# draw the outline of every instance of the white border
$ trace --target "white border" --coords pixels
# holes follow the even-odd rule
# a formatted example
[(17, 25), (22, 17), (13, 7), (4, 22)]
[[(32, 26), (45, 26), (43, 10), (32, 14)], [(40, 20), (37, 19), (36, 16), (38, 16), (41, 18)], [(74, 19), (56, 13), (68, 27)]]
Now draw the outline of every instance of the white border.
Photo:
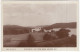
[[(68, 51), (68, 50), (70, 51), (70, 50), (73, 50), (74, 51), (76, 49), (77, 50), (78, 48), (70, 48), (68, 47), (68, 48), (66, 48), (64, 47), (64, 49), (60, 47), (60, 48), (57, 48), (56, 52), (58, 50), (58, 51), (63, 51), (63, 50)], [(76, 1), (75, 2), (74, 1), (68, 1), (66, 2), (66, 1), (54, 1), (54, 3), (58, 3), (61, 2), (61, 3), (76, 3)], [(16, 48), (16, 49), (19, 49), (19, 51), (21, 51), (21, 49), (24, 51), (25, 51), (23, 48)], [(6, 2), (13, 3), (14, 1), (6, 1), (5, 3), (9, 4)], [(19, 2), (18, 3), (24, 3), (24, 1), (17, 1), (15, 3)], [(12, 49), (12, 48), (8, 48), (13, 50), (9, 50), (9, 51), (15, 51), (15, 48)], [(47, 3), (50, 3), (53, 4), (52, 1), (50, 2), (49, 1), (46, 1)], [(27, 3), (32, 3), (33, 4), (35, 1), (34, 2), (29, 1)], [(41, 1), (38, 2), (38, 1), (36, 1), (36, 4), (39, 4)], [(35, 50), (26, 50), (26, 51), (35, 51)], [(42, 1), (42, 3), (41, 4), (44, 4), (45, 1)], [(0, 28), (0, 32), (1, 32), (1, 28)], [(50, 50), (46, 50), (46, 51), (50, 51)], [(55, 50), (52, 50), (52, 51), (55, 51)], [(80, 46), (78, 45), (78, 47)], [(6, 49), (4, 48), (4, 50)], [(17, 52), (18, 50), (16, 50)], [(79, 35), (78, 38), (79, 38)], [(36, 50), (39, 51), (39, 50)], [(3, 21), (1, 20), (1, 21)], [(80, 27), (78, 26), (78, 27)], [(79, 21), (78, 21), (79, 22)], [(79, 23), (78, 23), (79, 24)], [(1, 27), (1, 26), (0, 26)], [(78, 32), (79, 33), (79, 32)], [(0, 34), (1, 34), (1, 33)], [(6, 50), (7, 51), (7, 50)], [(43, 50), (42, 51), (43, 51)]]

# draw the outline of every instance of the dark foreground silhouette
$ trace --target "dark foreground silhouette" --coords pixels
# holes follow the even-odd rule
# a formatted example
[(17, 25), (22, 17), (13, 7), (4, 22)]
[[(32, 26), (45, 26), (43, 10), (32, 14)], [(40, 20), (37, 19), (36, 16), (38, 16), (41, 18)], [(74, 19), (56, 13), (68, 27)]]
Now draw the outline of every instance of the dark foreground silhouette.
[(28, 40), (24, 42), (22, 42), (17, 46), (22, 47), (27, 47), (25, 46), (29, 47), (33, 47), (36, 46), (35, 42), (33, 41), (35, 41), (32, 35), (30, 34), (29, 33)]
[[(32, 34), (29, 34), (27, 40), (23, 41), (22, 41), (18, 44), (19, 45), (14, 47), (76, 47), (77, 46), (76, 43), (77, 45), (76, 40), (77, 42), (76, 37), (77, 39), (76, 35), (69, 36), (69, 34), (70, 30), (65, 29), (61, 29), (55, 33), (57, 35), (55, 36), (51, 36), (51, 33), (45, 33), (43, 37), (43, 41), (37, 42), (36, 41), (34, 37), (33, 38)], [(12, 47), (14, 46), (9, 46)], [(6, 47), (5, 45), (4, 47)], [(9, 47), (8, 45), (7, 47)]]
[(70, 36), (72, 37), (68, 37), (59, 39), (48, 41), (36, 42), (34, 43), (32, 42), (33, 43), (21, 42), (18, 47), (76, 47), (76, 36), (74, 35)]

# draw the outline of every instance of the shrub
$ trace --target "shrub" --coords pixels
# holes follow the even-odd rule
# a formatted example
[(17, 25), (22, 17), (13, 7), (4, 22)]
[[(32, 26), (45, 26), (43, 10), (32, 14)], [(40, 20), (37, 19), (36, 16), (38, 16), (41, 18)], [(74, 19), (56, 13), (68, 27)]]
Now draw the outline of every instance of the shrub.
[(57, 38), (62, 38), (70, 36), (69, 35), (70, 30), (64, 29), (60, 29), (60, 30), (56, 32), (56, 35), (59, 37)]

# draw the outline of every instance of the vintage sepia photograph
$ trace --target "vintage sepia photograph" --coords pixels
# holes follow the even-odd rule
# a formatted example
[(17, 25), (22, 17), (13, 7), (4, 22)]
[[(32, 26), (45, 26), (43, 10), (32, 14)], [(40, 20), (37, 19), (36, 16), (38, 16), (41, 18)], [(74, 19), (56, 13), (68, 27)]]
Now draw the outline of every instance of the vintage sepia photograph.
[(77, 8), (78, 10), (77, 3), (75, 2), (70, 3), (72, 2), (67, 3), (69, 2), (62, 3), (64, 2), (40, 2), (36, 3), (38, 2), (32, 2), (30, 3), (28, 2), (19, 3), (15, 2), (17, 3), (14, 2), (10, 3), (12, 2), (8, 3), (4, 2), (3, 5), (2, 11), (3, 15), (3, 47), (77, 47), (77, 23), (78, 15)]

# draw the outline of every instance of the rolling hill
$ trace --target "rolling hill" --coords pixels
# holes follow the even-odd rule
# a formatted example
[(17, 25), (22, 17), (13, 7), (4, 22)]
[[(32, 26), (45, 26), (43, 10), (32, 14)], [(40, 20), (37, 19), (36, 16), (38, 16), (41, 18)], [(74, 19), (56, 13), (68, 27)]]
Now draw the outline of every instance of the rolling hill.
[(49, 26), (45, 26), (44, 29), (48, 29), (57, 28), (76, 28), (77, 25), (76, 22), (73, 22), (69, 23), (56, 23)]
[[(20, 34), (29, 33), (30, 32), (32, 27), (24, 27), (16, 25), (4, 25), (3, 28), (3, 34)], [(57, 23), (50, 25), (38, 26), (41, 27), (43, 28), (41, 29), (46, 29), (59, 28), (76, 28), (76, 22), (72, 22), (70, 23)], [(37, 26), (36, 25), (36, 27), (37, 27)]]

